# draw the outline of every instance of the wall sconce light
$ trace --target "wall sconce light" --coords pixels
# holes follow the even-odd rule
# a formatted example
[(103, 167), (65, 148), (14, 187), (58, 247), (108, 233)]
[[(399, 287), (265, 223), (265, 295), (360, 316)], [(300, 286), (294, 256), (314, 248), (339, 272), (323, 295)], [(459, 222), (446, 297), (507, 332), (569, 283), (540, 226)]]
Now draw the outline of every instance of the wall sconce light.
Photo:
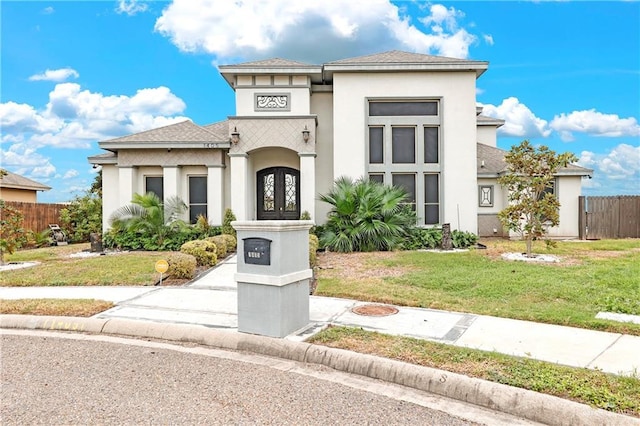
[(304, 142), (307, 143), (309, 140), (310, 136), (310, 132), (305, 124), (305, 127), (303, 131), (302, 132)]
[(236, 127), (234, 127), (234, 131), (231, 133), (231, 137), (230, 140), (234, 145), (238, 143), (240, 139), (240, 135)]

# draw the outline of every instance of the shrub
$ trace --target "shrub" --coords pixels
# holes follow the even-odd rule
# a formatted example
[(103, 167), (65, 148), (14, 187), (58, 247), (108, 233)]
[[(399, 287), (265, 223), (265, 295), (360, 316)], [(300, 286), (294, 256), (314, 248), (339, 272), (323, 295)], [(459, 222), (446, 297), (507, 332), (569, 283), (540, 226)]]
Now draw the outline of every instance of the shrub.
[(221, 230), (223, 234), (228, 234), (237, 237), (236, 230), (231, 226), (231, 222), (236, 220), (236, 216), (235, 215), (231, 209), (226, 209), (224, 215), (222, 227), (222, 230)]
[(221, 234), (227, 246), (227, 252), (231, 253), (232, 252), (236, 251), (237, 247), (237, 240), (235, 236), (230, 234)]
[(70, 242), (84, 242), (89, 241), (91, 233), (102, 233), (102, 198), (97, 194), (88, 191), (85, 195), (75, 197), (67, 207), (61, 210), (60, 215), (61, 226), (65, 230)]
[(452, 233), (452, 242), (454, 248), (467, 248), (472, 246), (476, 244), (478, 240), (478, 235), (468, 232), (453, 230)]
[(331, 250), (340, 252), (390, 250), (399, 247), (410, 231), (415, 226), (417, 219), (416, 215), (406, 203), (408, 194), (401, 188), (389, 186), (363, 179), (354, 181), (346, 177), (342, 177), (337, 180), (329, 193), (321, 195), (320, 199), (332, 206), (324, 231), (320, 239), (325, 246)]
[(213, 242), (204, 240), (195, 240), (184, 243), (180, 248), (180, 252), (194, 256), (199, 266), (214, 266), (217, 262), (217, 254), (216, 256), (217, 247)]
[(24, 215), (18, 210), (10, 206), (6, 205), (4, 201), (0, 199), (0, 265), (4, 263), (4, 257), (5, 253), (10, 254), (14, 253), (17, 249), (21, 248), (25, 241), (25, 231), (22, 227)]
[(319, 245), (319, 240), (317, 236), (313, 234), (309, 234), (309, 263), (311, 268), (315, 268), (317, 265), (317, 252)]
[(169, 265), (168, 274), (175, 278), (183, 278), (190, 279), (194, 278), (197, 264), (196, 258), (192, 255), (179, 252), (172, 252), (167, 257), (167, 261)]
[(226, 257), (228, 249), (226, 242), (226, 241), (222, 235), (218, 235), (218, 236), (209, 237), (204, 240), (207, 241), (211, 242), (215, 244), (217, 248), (216, 249), (217, 258), (220, 259)]
[[(411, 235), (404, 243), (403, 248), (408, 250), (429, 249), (433, 249), (440, 248), (442, 244), (442, 230), (439, 228), (416, 228), (411, 231)], [(463, 231), (453, 230), (452, 233), (452, 242), (454, 248), (467, 248), (476, 244), (478, 240), (478, 236), (472, 233)]]

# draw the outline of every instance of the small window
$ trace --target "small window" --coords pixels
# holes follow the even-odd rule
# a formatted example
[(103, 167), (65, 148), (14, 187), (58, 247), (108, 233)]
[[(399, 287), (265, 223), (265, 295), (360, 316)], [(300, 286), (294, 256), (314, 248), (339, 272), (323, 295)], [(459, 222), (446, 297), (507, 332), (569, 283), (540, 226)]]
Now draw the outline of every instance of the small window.
[(428, 164), (435, 164), (439, 163), (439, 139), (438, 135), (439, 131), (438, 127), (424, 127), (424, 162)]
[(438, 116), (438, 103), (435, 101), (422, 101), (418, 102), (369, 102), (369, 116)]
[(411, 205), (413, 210), (415, 211), (416, 204), (416, 189), (415, 174), (392, 174), (392, 184), (403, 189), (407, 192), (407, 204)]
[(384, 174), (369, 174), (369, 179), (370, 181), (379, 183), (383, 184), (384, 182)]
[(439, 174), (433, 173), (435, 174), (425, 174), (424, 177), (425, 199), (425, 213), (424, 211), (426, 225), (434, 225), (440, 223), (439, 216), (440, 209), (439, 200)]
[(494, 203), (493, 199), (494, 195), (493, 193), (494, 189), (493, 185), (479, 185), (479, 207), (493, 207)]
[(544, 196), (548, 193), (553, 194), (551, 195), (556, 195), (556, 181), (555, 179), (550, 182), (550, 185), (545, 188), (540, 195), (540, 199), (544, 198)]
[(189, 219), (191, 224), (196, 223), (198, 216), (207, 216), (207, 177), (203, 176), (189, 176)]
[(163, 201), (163, 177), (159, 177), (145, 176), (145, 193), (151, 192), (155, 194)]
[(379, 164), (383, 163), (384, 159), (383, 134), (383, 127), (369, 127), (369, 163), (374, 164)]
[(394, 126), (392, 129), (392, 163), (397, 164), (415, 164), (415, 127), (398, 127)]

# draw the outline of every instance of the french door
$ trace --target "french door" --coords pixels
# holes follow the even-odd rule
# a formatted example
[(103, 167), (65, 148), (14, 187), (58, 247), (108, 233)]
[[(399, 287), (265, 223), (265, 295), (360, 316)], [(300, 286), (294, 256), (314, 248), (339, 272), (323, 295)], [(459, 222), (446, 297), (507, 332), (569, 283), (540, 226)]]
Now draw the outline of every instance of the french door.
[(296, 220), (300, 218), (300, 175), (298, 170), (286, 167), (271, 167), (273, 168), (264, 169), (257, 172), (257, 220)]

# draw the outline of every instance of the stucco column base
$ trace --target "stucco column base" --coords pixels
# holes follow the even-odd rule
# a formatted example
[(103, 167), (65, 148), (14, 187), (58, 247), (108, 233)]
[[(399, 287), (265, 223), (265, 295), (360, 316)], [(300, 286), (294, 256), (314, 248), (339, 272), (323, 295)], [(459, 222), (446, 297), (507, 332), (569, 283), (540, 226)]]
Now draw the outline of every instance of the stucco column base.
[(313, 221), (236, 221), (231, 223), (237, 232), (238, 248), (236, 281), (238, 294), (238, 332), (283, 338), (304, 327), (309, 323), (309, 280), (312, 276), (312, 271), (309, 267), (308, 254), (309, 228), (313, 225)]

